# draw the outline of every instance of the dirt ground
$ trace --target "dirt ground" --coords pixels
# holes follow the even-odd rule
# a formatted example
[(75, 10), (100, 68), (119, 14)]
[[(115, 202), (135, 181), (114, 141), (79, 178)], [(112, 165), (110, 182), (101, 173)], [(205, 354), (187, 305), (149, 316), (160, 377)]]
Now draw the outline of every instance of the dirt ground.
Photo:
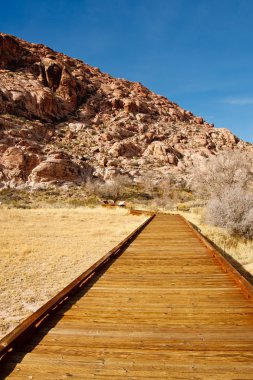
[(49, 209), (0, 209), (0, 290), (1, 294), (0, 301), (0, 339), (20, 323), (26, 317), (35, 311), (64, 287), (115, 246), (144, 221), (147, 216), (137, 216), (129, 215), (127, 210), (98, 208), (92, 209), (87, 208), (67, 209)]

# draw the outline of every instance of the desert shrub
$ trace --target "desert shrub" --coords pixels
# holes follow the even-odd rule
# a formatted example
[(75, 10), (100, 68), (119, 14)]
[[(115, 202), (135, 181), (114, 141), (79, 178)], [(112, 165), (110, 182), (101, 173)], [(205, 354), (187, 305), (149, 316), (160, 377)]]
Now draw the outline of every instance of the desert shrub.
[(161, 196), (157, 195), (159, 196), (155, 196), (151, 202), (150, 201), (151, 210), (154, 209), (158, 211), (167, 211), (171, 210), (175, 208), (175, 204), (173, 200), (168, 196), (166, 195)]
[(30, 209), (31, 207), (28, 203), (24, 202), (21, 200), (22, 201), (17, 200), (13, 200), (15, 201), (10, 202), (8, 206), (11, 208), (26, 209)]
[[(156, 190), (157, 190), (157, 195), (161, 200), (162, 203), (166, 204), (166, 209), (172, 209), (176, 208), (180, 209), (180, 205), (176, 206), (179, 202), (179, 204), (183, 204), (188, 201), (192, 200), (192, 192), (188, 190), (188, 191), (183, 187), (185, 186), (181, 186), (182, 183), (178, 181), (176, 177), (172, 175), (170, 175), (163, 179), (162, 179), (158, 182)], [(183, 207), (184, 210), (189, 209), (188, 205), (186, 208)]]
[(177, 210), (182, 211), (189, 211), (190, 208), (189, 205), (188, 205), (184, 203), (178, 203), (177, 206)]
[(76, 207), (82, 207), (86, 206), (86, 201), (85, 199), (73, 198), (71, 199), (69, 199), (68, 202), (69, 205), (75, 208)]
[(141, 178), (140, 177), (140, 182), (139, 184), (141, 188), (142, 192), (152, 196), (155, 192), (156, 186), (156, 182), (155, 180), (152, 172), (148, 172), (144, 174), (143, 174)]
[(99, 201), (97, 197), (93, 195), (89, 196), (86, 202), (86, 206), (90, 207), (91, 208), (96, 207), (101, 204), (99, 202)]
[(85, 192), (88, 196), (92, 196), (96, 195), (103, 198), (111, 198), (115, 200), (127, 194), (127, 190), (132, 184), (131, 180), (128, 176), (124, 175), (115, 175), (112, 179), (102, 182), (98, 180), (92, 179), (88, 179), (84, 185), (83, 188)]
[(138, 199), (145, 199), (152, 202), (149, 202), (151, 207), (152, 203), (156, 208), (165, 210), (169, 210), (174, 209), (179, 201), (187, 201), (193, 197), (190, 191), (186, 191), (182, 185), (183, 181), (181, 183), (178, 179), (174, 174), (167, 175), (163, 177), (161, 175), (159, 178), (155, 177), (153, 172), (146, 172), (140, 179), (138, 186)]
[(215, 197), (209, 200), (207, 204), (205, 216), (205, 222), (209, 224), (227, 229), (230, 233), (246, 237), (247, 238), (253, 238), (253, 196), (240, 187), (234, 187), (230, 188), (226, 188), (223, 194), (220, 194), (219, 197)]
[(115, 183), (114, 181), (110, 180), (109, 180), (104, 183), (99, 185), (98, 190), (97, 188), (97, 193), (100, 197), (105, 198), (111, 198), (116, 199), (120, 196), (121, 192), (121, 187), (119, 183), (117, 182)]
[(171, 196), (171, 193), (173, 189), (173, 186), (170, 180), (168, 179), (164, 179), (160, 181), (159, 182), (156, 187), (158, 194), (162, 197), (166, 197)]
[(227, 152), (216, 156), (211, 156), (210, 158), (201, 160), (194, 164), (190, 174), (190, 188), (199, 195), (206, 198), (217, 197), (215, 198), (222, 196), (226, 188), (239, 186), (243, 189), (245, 189), (252, 178), (252, 160), (249, 159), (245, 153), (231, 152)]
[(98, 193), (98, 189), (100, 185), (100, 183), (99, 181), (94, 179), (88, 178), (84, 185), (83, 184), (83, 188), (85, 192), (88, 196), (93, 196), (97, 194)]
[(106, 198), (111, 198), (115, 200), (119, 199), (120, 197), (124, 197), (127, 191), (127, 187), (130, 186), (131, 182), (128, 176), (122, 175), (118, 175), (111, 179), (112, 180), (107, 180), (104, 184), (100, 185), (99, 190), (99, 195)]
[(251, 209), (246, 212), (243, 218), (241, 225), (241, 227), (243, 231), (243, 236), (244, 236), (248, 237), (252, 239), (253, 237), (253, 207), (251, 207)]

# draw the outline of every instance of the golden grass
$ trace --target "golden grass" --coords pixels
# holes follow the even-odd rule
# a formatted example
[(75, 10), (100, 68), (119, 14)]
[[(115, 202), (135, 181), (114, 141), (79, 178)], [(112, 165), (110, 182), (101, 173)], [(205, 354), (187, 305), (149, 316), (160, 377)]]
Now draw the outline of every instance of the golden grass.
[(253, 241), (245, 239), (241, 237), (235, 236), (231, 236), (225, 229), (213, 226), (208, 225), (203, 222), (203, 214), (204, 210), (201, 208), (195, 208), (190, 212), (176, 211), (183, 216), (188, 220), (199, 228), (202, 234), (206, 236), (224, 251), (234, 258), (237, 261), (250, 273), (253, 275)]
[(116, 245), (143, 222), (148, 217), (129, 215), (127, 210), (119, 209), (106, 209), (101, 207), (92, 209), (88, 208), (64, 209), (0, 209), (0, 289), (1, 293), (0, 304), (0, 338), (14, 328), (20, 321), (33, 312), (84, 271)]

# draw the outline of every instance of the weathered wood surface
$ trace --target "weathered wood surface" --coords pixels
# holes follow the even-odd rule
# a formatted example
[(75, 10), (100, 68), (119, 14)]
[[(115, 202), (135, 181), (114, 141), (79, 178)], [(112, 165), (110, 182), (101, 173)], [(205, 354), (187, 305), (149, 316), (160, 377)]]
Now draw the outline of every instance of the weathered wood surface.
[(104, 268), (105, 264), (111, 262), (124, 251), (124, 250), (131, 242), (144, 228), (154, 218), (155, 214), (151, 214), (147, 220), (138, 227), (122, 241), (105, 255), (96, 262), (87, 270), (80, 275), (39, 309), (27, 318), (12, 331), (0, 340), (0, 364), (5, 360), (5, 356), (11, 351), (12, 351), (19, 342), (29, 334), (36, 332), (36, 329), (39, 328), (40, 324), (50, 317), (52, 313), (54, 313), (57, 308), (62, 306), (70, 297), (84, 287), (84, 285), (100, 271)]
[(226, 380), (253, 380), (253, 303), (247, 299), (234, 279), (222, 270), (215, 257), (211, 257), (209, 248), (203, 243), (182, 218), (172, 215), (157, 215), (153, 220), (131, 244), (124, 253), (82, 290), (80, 295), (71, 298), (28, 343), (21, 347), (10, 357), (3, 370), (8, 379), (23, 379), (54, 380), (71, 378), (76, 379), (129, 379)]

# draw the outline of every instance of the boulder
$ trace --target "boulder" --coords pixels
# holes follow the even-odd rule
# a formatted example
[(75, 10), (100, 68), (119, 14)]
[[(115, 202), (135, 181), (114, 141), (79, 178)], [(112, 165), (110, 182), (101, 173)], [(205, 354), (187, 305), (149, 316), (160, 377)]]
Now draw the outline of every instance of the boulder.
[(138, 105), (137, 107), (136, 102), (131, 99), (127, 99), (123, 101), (124, 110), (128, 113), (137, 113), (138, 111)]
[(181, 155), (174, 149), (170, 146), (166, 145), (166, 144), (161, 142), (155, 141), (148, 146), (143, 155), (146, 157), (152, 156), (154, 158), (166, 163), (166, 162), (173, 165), (176, 165), (178, 161), (178, 157), (176, 157)]
[(114, 143), (112, 147), (109, 151), (109, 154), (116, 158), (121, 156), (129, 158), (136, 157), (140, 155), (141, 153), (141, 148), (132, 142), (130, 141), (122, 141), (124, 142)]
[(9, 180), (7, 181), (13, 180), (19, 182), (17, 183), (25, 182), (30, 174), (34, 167), (39, 164), (40, 160), (40, 156), (36, 154), (32, 153), (26, 152), (20, 148), (16, 147), (12, 147), (5, 150), (5, 151), (0, 159), (0, 167), (1, 165), (3, 175)]
[(82, 168), (77, 165), (70, 160), (66, 159), (58, 159), (49, 159), (40, 163), (39, 165), (34, 168), (29, 177), (29, 182), (56, 182), (54, 181), (61, 182), (79, 182), (85, 179), (89, 175), (91, 171), (88, 165), (86, 168), (82, 167)]

